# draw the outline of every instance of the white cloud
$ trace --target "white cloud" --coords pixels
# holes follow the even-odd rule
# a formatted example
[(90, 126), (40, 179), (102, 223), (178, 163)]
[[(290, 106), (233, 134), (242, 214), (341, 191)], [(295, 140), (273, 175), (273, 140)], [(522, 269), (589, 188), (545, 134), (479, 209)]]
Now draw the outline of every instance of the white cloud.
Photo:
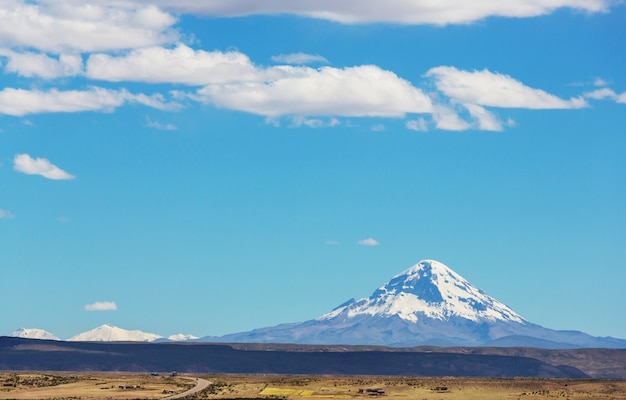
[(364, 239), (357, 242), (359, 245), (366, 246), (378, 246), (380, 243), (376, 240), (372, 238), (366, 238), (368, 239)]
[(5, 72), (14, 73), (24, 77), (40, 77), (46, 79), (51, 79), (61, 77), (73, 76), (81, 74), (83, 68), (82, 59), (79, 55), (67, 54), (62, 54), (56, 59), (45, 54), (29, 52), (20, 53), (5, 49), (0, 49), (0, 56), (5, 56), (8, 60), (5, 66)]
[(0, 209), (0, 219), (11, 219), (15, 217), (10, 211), (6, 210)]
[(545, 109), (566, 109), (587, 107), (587, 103), (582, 97), (565, 100), (539, 89), (535, 89), (527, 86), (507, 75), (493, 73), (488, 70), (470, 72), (447, 66), (441, 66), (430, 69), (425, 76), (434, 78), (437, 89), (455, 101), (461, 103), (466, 103), (484, 106), (507, 108)]
[(424, 118), (421, 117), (415, 120), (410, 120), (406, 122), (406, 128), (413, 131), (424, 132), (428, 131), (428, 128), (427, 123)]
[(339, 245), (340, 243), (339, 241), (333, 240), (329, 240), (325, 242), (326, 245), (330, 245), (332, 246)]
[(148, 118), (147, 119), (146, 127), (153, 128), (159, 130), (170, 130), (168, 131), (176, 130), (179, 128), (173, 124), (169, 123), (167, 124), (163, 124), (159, 122), (151, 120), (152, 119)]
[(593, 83), (594, 85), (600, 87), (608, 85), (608, 82), (601, 78), (596, 78)]
[(214, 83), (221, 83), (245, 81), (256, 81), (264, 79), (263, 71), (255, 67), (245, 54), (235, 51), (228, 52), (195, 50), (183, 44), (179, 44), (174, 48), (152, 47), (134, 50), (123, 56), (113, 56), (106, 54), (94, 54), (89, 57), (86, 63), (86, 76), (91, 79), (111, 81), (136, 81), (156, 83), (181, 83), (189, 85), (204, 85)]
[(238, 16), (260, 14), (270, 15), (291, 14), (348, 23), (386, 22), (404, 24), (464, 24), (473, 22), (492, 16), (512, 17), (516, 18), (544, 15), (561, 8), (569, 8), (591, 12), (599, 12), (608, 9), (611, 0), (479, 0), (470, 2), (466, 0), (440, 0), (436, 1), (426, 0), (389, 0), (382, 2), (378, 0), (298, 0), (283, 0), (261, 1), (255, 0), (216, 0), (208, 1), (186, 0), (154, 0), (154, 3), (168, 10), (186, 13), (198, 13), (216, 16)]
[(610, 99), (615, 101), (619, 103), (626, 103), (626, 92), (621, 94), (617, 94), (614, 90), (607, 88), (601, 88), (584, 94), (585, 97), (597, 100)]
[(124, 90), (115, 90), (93, 87), (86, 90), (75, 90), (61, 91), (54, 89), (47, 91), (6, 88), (0, 91), (0, 114), (16, 116), (22, 116), (30, 114), (66, 112), (99, 111), (110, 112), (127, 102), (141, 104), (159, 109), (168, 109), (177, 108), (176, 104), (166, 103), (161, 95), (132, 94)]
[(314, 55), (303, 53), (293, 53), (289, 54), (281, 54), (277, 56), (271, 56), (272, 61), (280, 63), (293, 64), (298, 64), (323, 63), (328, 63), (328, 61), (325, 57), (318, 55)]
[(607, 98), (616, 100), (618, 96), (612, 89), (606, 88), (601, 88), (603, 89), (598, 89), (591, 92), (589, 92), (585, 93), (585, 97), (598, 100), (606, 99)]
[(613, 100), (618, 103), (626, 103), (626, 92), (619, 94), (613, 90), (609, 88), (601, 88), (584, 94), (585, 97), (596, 100), (601, 100), (608, 99)]
[[(194, 50), (183, 44), (179, 44), (174, 48), (151, 47), (132, 51), (123, 56), (113, 56), (106, 54), (91, 55), (86, 62), (86, 76), (92, 79), (115, 81), (137, 81), (157, 83), (181, 83), (191, 85), (204, 85), (193, 99), (223, 107), (270, 117), (289, 115), (310, 116), (374, 116), (401, 117), (408, 113), (429, 113), (432, 109), (430, 98), (410, 83), (391, 72), (372, 66), (360, 66), (343, 69), (328, 67), (318, 69), (304, 66), (276, 66), (265, 68), (256, 67), (246, 55), (236, 51), (228, 52)], [(300, 126), (328, 126), (316, 120), (301, 120)], [(331, 120), (335, 126), (338, 121)]]
[(455, 111), (449, 107), (442, 105), (436, 105), (433, 115), (435, 122), (436, 128), (441, 130), (458, 131), (463, 131), (471, 128), (470, 124), (462, 119), (460, 117)]
[(293, 118), (292, 123), (289, 127), (298, 127), (305, 126), (311, 128), (315, 128), (336, 127), (342, 123), (336, 118), (331, 118), (327, 120), (322, 119), (318, 118), (310, 118), (299, 116)]
[(0, 47), (10, 47), (33, 48), (44, 51), (60, 53), (69, 52), (84, 52), (143, 47), (176, 41), (180, 35), (171, 28), (177, 19), (153, 5), (147, 5), (143, 2), (115, 1), (43, 0), (2, 0), (0, 4)]
[(316, 69), (305, 67), (286, 67), (276, 67), (284, 75), (274, 80), (259, 82), (242, 82), (219, 85), (209, 85), (199, 90), (196, 99), (222, 107), (270, 117), (285, 115), (375, 117), (402, 117), (408, 113), (430, 113), (433, 108), (430, 98), (406, 80), (400, 78), (392, 72), (381, 69), (375, 66), (360, 66), (342, 69), (327, 67)]
[(496, 116), (491, 112), (487, 110), (483, 107), (475, 104), (463, 104), (468, 111), (472, 117), (476, 119), (478, 126), (479, 130), (498, 131), (502, 131), (503, 129), (502, 125)]
[(506, 122), (506, 124), (508, 127), (512, 127), (516, 126), (516, 121), (509, 117)]
[(75, 178), (75, 176), (66, 172), (54, 165), (46, 158), (39, 158), (33, 159), (27, 154), (19, 154), (14, 157), (14, 170), (31, 175), (39, 175), (52, 180), (70, 180)]
[(266, 117), (265, 119), (265, 123), (274, 127), (277, 128), (281, 126), (281, 122), (279, 118), (273, 117)]
[(106, 301), (104, 302), (97, 302), (90, 304), (85, 305), (84, 308), (87, 311), (112, 311), (117, 310), (117, 306), (115, 302)]
[(166, 111), (172, 111), (181, 109), (181, 104), (171, 102), (167, 102), (162, 94), (158, 93), (151, 95), (147, 95), (142, 93), (134, 94), (128, 92), (122, 89), (119, 93), (121, 94), (126, 102), (132, 103), (136, 103), (161, 110)]
[(377, 124), (370, 127), (370, 130), (376, 132), (382, 132), (386, 130), (386, 128), (384, 124)]

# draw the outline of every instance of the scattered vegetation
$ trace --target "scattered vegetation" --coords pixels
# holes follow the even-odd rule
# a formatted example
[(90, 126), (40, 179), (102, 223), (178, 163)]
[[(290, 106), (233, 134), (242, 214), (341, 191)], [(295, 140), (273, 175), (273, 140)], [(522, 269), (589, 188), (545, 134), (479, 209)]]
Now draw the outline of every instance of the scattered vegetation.
[(48, 374), (24, 374), (13, 373), (6, 377), (0, 378), (0, 384), (4, 387), (11, 385), (14, 387), (51, 387), (76, 382), (80, 380), (84, 380), (84, 378), (80, 378), (76, 376), (46, 375)]
[[(476, 378), (444, 378), (348, 376), (285, 376), (256, 374), (258, 375), (229, 375), (203, 376), (212, 383), (206, 389), (186, 398), (192, 400), (320, 400), (335, 399), (364, 400), (379, 396), (386, 400), (488, 400), (492, 399), (529, 400), (549, 400), (553, 399), (576, 400), (626, 400), (626, 381), (559, 379), (514, 378), (508, 379)], [(42, 373), (0, 373), (0, 399), (90, 400), (95, 399), (106, 400), (159, 399), (175, 393), (181, 393), (194, 384), (183, 377), (154, 377), (147, 374), (115, 373), (46, 374)]]

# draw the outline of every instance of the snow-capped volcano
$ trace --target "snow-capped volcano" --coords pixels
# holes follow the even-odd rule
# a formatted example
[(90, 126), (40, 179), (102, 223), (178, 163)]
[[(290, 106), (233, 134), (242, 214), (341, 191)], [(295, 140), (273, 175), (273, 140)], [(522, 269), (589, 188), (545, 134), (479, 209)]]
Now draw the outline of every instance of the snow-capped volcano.
[(126, 330), (107, 323), (89, 331), (78, 334), (66, 340), (69, 341), (126, 341), (149, 342), (162, 338), (162, 336), (156, 334), (143, 332), (138, 330)]
[(422, 318), (428, 318), (440, 320), (448, 320), (454, 317), (458, 317), (477, 322), (486, 321), (490, 322), (503, 321), (524, 322), (523, 318), (508, 307), (488, 295), (483, 291), (475, 287), (462, 277), (442, 263), (431, 260), (424, 260), (392, 278), (389, 282), (374, 292), (370, 297), (346, 303), (318, 319), (322, 320), (335, 318), (341, 316), (352, 318), (358, 315), (383, 316), (389, 317), (396, 316), (407, 321), (416, 322)]
[(349, 301), (316, 319), (298, 323), (286, 324), (218, 337), (204, 337), (201, 341), (331, 344), (405, 346), (433, 345), (448, 346), (520, 346), (554, 348), (597, 347), (615, 347), (626, 348), (626, 340), (607, 338), (597, 338), (578, 331), (555, 331), (529, 322), (505, 305), (474, 286), (458, 274), (440, 262), (429, 260), (424, 260), (397, 275), (367, 298)]
[(24, 328), (22, 327), (12, 333), (10, 336), (15, 337), (34, 339), (51, 340), (60, 340), (58, 337), (51, 333), (42, 329), (32, 328)]

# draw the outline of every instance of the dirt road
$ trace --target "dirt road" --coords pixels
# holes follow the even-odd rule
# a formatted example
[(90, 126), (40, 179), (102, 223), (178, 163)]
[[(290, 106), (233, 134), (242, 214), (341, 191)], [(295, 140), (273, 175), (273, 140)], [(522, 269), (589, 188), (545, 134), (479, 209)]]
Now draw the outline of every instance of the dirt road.
[(196, 386), (185, 392), (171, 396), (160, 399), (163, 400), (180, 399), (201, 391), (207, 387), (211, 382), (201, 378), (187, 377), (182, 377), (182, 378), (196, 381)]

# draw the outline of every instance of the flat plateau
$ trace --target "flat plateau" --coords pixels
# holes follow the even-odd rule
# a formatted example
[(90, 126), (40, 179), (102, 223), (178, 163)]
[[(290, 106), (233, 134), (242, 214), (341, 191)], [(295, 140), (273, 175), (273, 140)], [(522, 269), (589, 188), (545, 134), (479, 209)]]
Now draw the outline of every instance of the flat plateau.
[[(274, 400), (349, 399), (356, 400), (376, 398), (392, 400), (428, 400), (517, 399), (522, 400), (545, 399), (584, 399), (591, 400), (626, 399), (626, 381), (620, 380), (516, 378), (393, 377), (381, 376), (367, 376), (253, 375), (211, 375), (193, 374), (188, 376), (207, 379), (212, 383), (206, 390), (186, 398), (192, 399), (241, 400), (263, 399)], [(0, 373), (0, 399), (162, 399), (177, 393), (181, 393), (193, 386), (193, 382), (183, 376), (171, 377), (169, 372), (160, 372), (158, 376), (142, 373), (96, 372), (15, 372), (5, 371)]]

